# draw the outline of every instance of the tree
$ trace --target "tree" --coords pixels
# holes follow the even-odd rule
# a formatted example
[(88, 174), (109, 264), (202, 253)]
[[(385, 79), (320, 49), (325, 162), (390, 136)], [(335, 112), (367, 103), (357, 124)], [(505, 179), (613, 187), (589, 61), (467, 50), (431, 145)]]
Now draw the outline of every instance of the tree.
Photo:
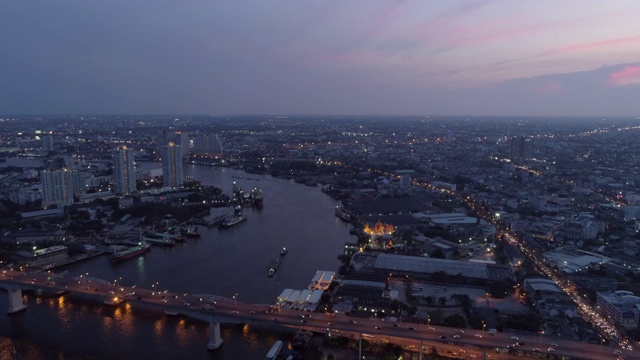
[(425, 302), (428, 306), (432, 306), (434, 304), (435, 298), (432, 296), (428, 296), (425, 298)]
[(445, 317), (443, 321), (443, 325), (451, 327), (461, 328), (465, 328), (466, 326), (466, 322), (463, 316), (459, 314), (456, 314)]
[(448, 283), (449, 281), (449, 274), (443, 271), (437, 271), (439, 272), (435, 272), (432, 274), (432, 278), (435, 282), (440, 283)]
[(442, 296), (438, 298), (438, 303), (439, 301), (440, 306), (446, 306), (447, 302), (447, 298), (444, 296)]
[(506, 281), (495, 281), (490, 285), (489, 289), (489, 293), (490, 293), (492, 297), (500, 299), (505, 297), (509, 295), (513, 290), (513, 285), (510, 283)]
[(441, 249), (436, 249), (430, 254), (431, 258), (444, 259), (446, 258), (444, 251)]

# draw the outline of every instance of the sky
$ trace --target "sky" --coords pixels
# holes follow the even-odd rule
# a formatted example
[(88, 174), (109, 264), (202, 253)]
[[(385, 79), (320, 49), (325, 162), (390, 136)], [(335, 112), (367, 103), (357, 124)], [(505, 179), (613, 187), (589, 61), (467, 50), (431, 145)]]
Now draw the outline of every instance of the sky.
[(347, 0), (306, 1), (294, 0), (108, 0), (0, 0), (0, 114), (184, 114), (363, 115), (640, 116), (640, 0), (477, 0), (421, 0), (409, 1)]

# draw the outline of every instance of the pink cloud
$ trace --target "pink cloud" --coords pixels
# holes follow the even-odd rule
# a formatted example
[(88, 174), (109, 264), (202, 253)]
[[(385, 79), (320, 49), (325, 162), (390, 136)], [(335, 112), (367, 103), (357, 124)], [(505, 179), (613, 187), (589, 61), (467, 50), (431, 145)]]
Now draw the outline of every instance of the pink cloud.
[(538, 94), (552, 94), (564, 91), (564, 86), (561, 84), (557, 82), (546, 82), (535, 87), (534, 92)]
[(612, 39), (589, 43), (579, 44), (561, 47), (549, 50), (540, 55), (545, 55), (562, 54), (579, 52), (587, 50), (598, 50), (623, 45), (627, 45), (640, 42), (640, 36), (633, 36), (624, 38)]
[(640, 66), (627, 66), (621, 70), (614, 72), (610, 74), (607, 82), (609, 86), (623, 86), (633, 84), (640, 84)]

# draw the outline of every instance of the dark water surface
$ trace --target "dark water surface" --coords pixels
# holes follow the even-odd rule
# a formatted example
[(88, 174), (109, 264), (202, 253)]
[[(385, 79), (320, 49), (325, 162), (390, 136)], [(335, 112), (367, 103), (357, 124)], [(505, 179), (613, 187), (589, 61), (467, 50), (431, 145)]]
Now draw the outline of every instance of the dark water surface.
[[(179, 293), (213, 294), (230, 297), (236, 294), (239, 301), (268, 304), (274, 303), (277, 295), (285, 288), (305, 289), (316, 270), (337, 270), (339, 263), (336, 256), (342, 252), (344, 242), (350, 240), (346, 225), (334, 216), (336, 201), (322, 193), (318, 187), (310, 187), (287, 180), (245, 173), (239, 170), (185, 165), (185, 175), (192, 176), (208, 185), (215, 185), (230, 194), (234, 180), (247, 192), (258, 185), (264, 194), (264, 207), (260, 209), (245, 209), (248, 220), (230, 229), (200, 228), (202, 237), (171, 249), (155, 247), (146, 255), (120, 264), (110, 264), (105, 256), (67, 267), (71, 277), (84, 274), (110, 281), (121, 278), (122, 284), (151, 288), (156, 282), (159, 289)], [(208, 325), (194, 320), (169, 317), (126, 306), (113, 308), (72, 298), (41, 299), (29, 294), (27, 311), (10, 316), (0, 314), (0, 359), (263, 359), (274, 340), (290, 338), (290, 330), (266, 325), (261, 327), (236, 325), (223, 326), (224, 345), (217, 351), (207, 351)], [(278, 257), (283, 245), (290, 249), (274, 277), (269, 279), (266, 275), (268, 263)], [(0, 311), (7, 308), (7, 296), (0, 292)], [(142, 164), (142, 167), (160, 167), (160, 164)]]

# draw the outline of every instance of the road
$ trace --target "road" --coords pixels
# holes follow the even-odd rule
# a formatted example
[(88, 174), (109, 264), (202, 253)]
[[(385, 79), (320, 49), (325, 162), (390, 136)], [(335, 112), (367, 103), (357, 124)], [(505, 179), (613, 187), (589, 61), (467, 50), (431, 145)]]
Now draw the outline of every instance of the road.
[[(221, 318), (223, 322), (256, 323), (270, 324), (358, 338), (363, 334), (371, 341), (387, 341), (396, 343), (417, 351), (421, 341), (424, 348), (436, 346), (440, 353), (450, 352), (469, 358), (480, 357), (486, 349), (490, 349), (492, 359), (500, 358), (509, 359), (516, 355), (493, 352), (496, 347), (504, 349), (519, 342), (523, 344), (514, 349), (528, 353), (552, 354), (584, 359), (597, 359), (616, 358), (611, 347), (581, 343), (574, 341), (542, 336), (526, 336), (501, 333), (491, 334), (482, 331), (465, 329), (461, 330), (453, 328), (356, 317), (338, 314), (329, 317), (322, 313), (312, 313), (275, 307), (267, 304), (253, 304), (238, 302), (227, 298), (188, 294), (177, 294), (166, 291), (159, 291), (155, 288), (149, 289), (114, 284), (85, 276), (56, 281), (49, 273), (26, 273), (17, 271), (3, 270), (0, 276), (0, 283), (4, 282), (17, 284), (26, 289), (41, 290), (54, 293), (59, 292), (89, 295), (104, 299), (105, 304), (117, 305), (124, 302), (152, 304), (164, 308), (168, 312), (180, 314), (181, 309), (211, 313)], [(629, 359), (633, 359), (631, 351), (623, 350), (623, 354)]]

